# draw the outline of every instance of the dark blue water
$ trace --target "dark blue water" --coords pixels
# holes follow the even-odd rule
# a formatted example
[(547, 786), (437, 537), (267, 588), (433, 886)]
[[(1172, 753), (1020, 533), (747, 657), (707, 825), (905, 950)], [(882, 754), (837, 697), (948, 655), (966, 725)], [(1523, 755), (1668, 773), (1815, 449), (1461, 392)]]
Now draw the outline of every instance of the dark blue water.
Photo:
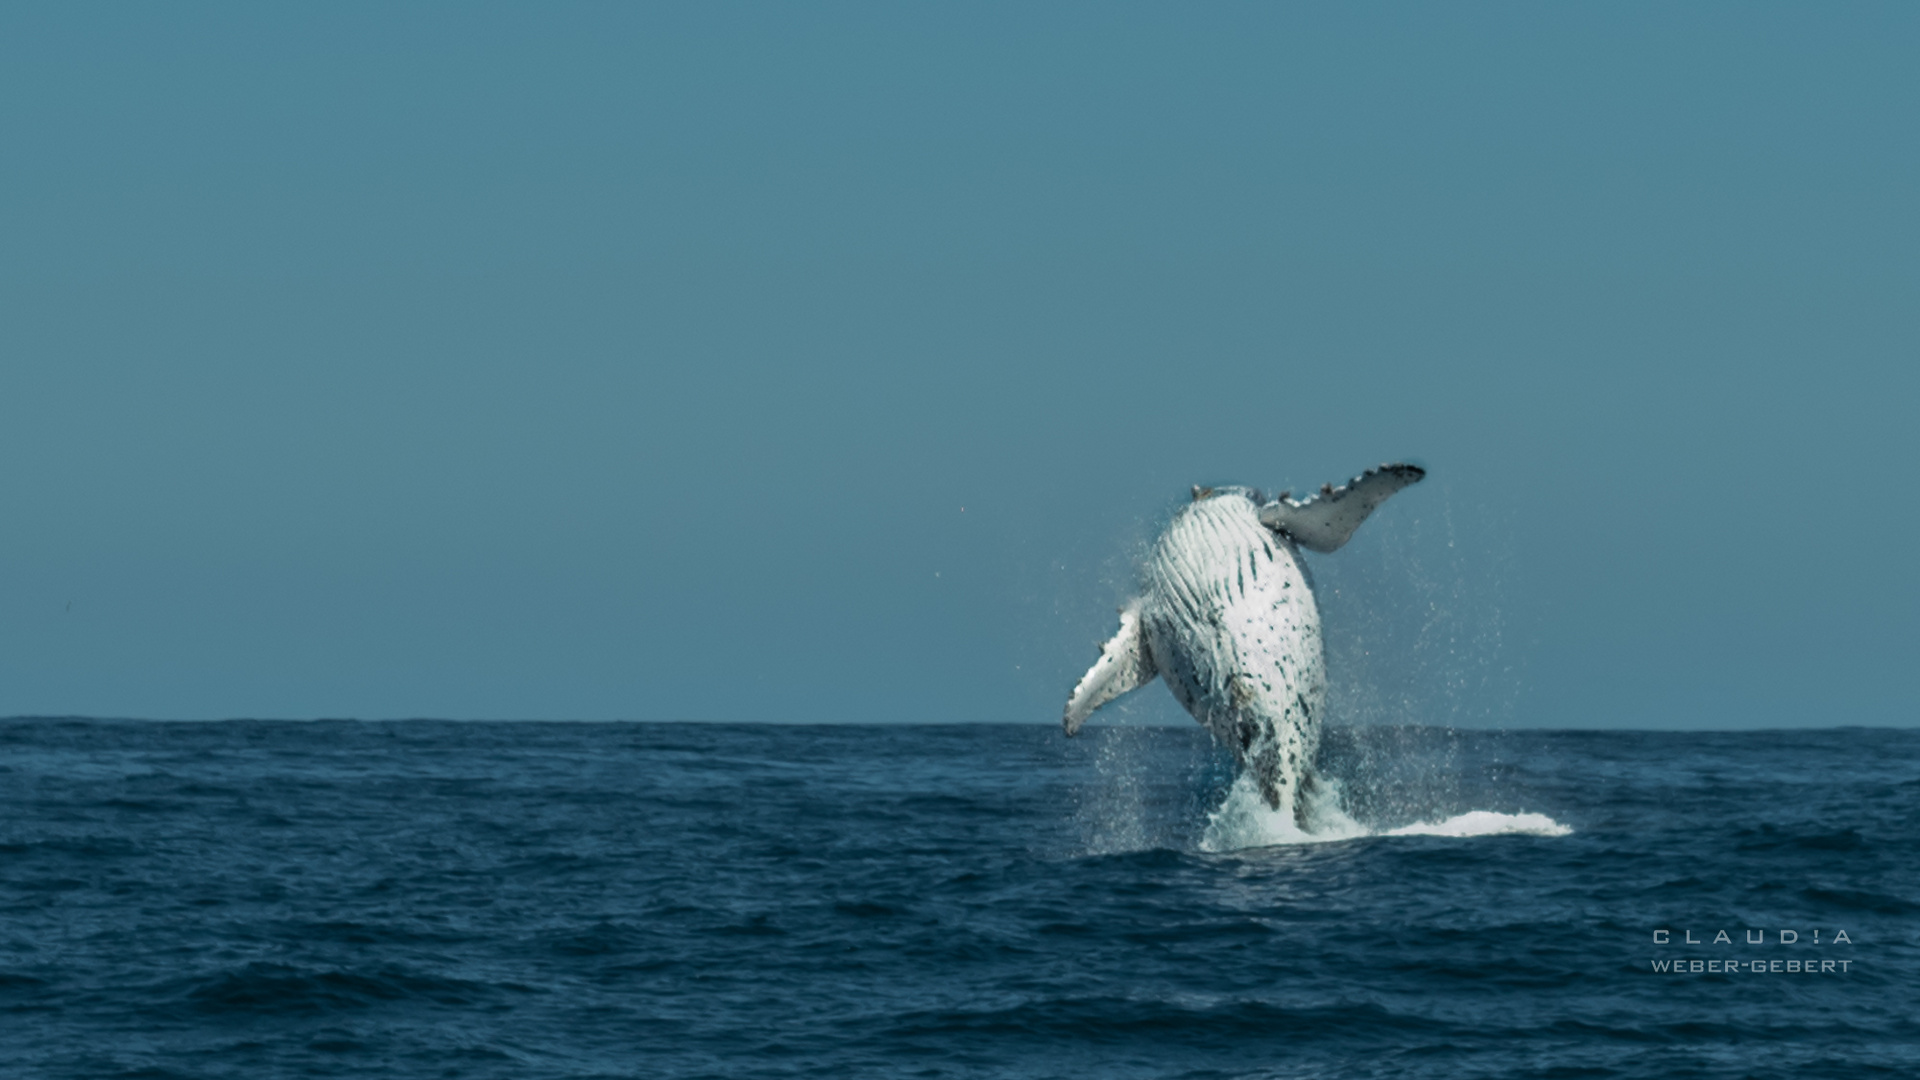
[[(208, 724), (11, 721), (0, 730), (0, 1072), (29, 1077), (652, 1077), (656, 1076), (1673, 1077), (1910, 1076), (1920, 1072), (1920, 733), (1861, 730), (1744, 734), (1492, 733), (1377, 728), (1331, 732), (1325, 760), (1356, 816), (1378, 828), (1480, 810), (1547, 814), (1571, 835), (1387, 836), (1209, 854), (1201, 845), (1230, 777), (1200, 730), (1096, 729), (1070, 742), (1053, 729), (401, 723)], [(1659, 972), (1654, 962), (1698, 960), (1738, 971)]]

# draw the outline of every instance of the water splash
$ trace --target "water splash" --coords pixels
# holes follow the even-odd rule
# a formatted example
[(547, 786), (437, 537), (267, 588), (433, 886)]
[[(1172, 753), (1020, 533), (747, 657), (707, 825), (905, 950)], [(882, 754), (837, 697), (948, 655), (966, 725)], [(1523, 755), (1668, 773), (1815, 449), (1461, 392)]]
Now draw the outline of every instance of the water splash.
[(1086, 853), (1102, 855), (1158, 849), (1191, 849), (1195, 822), (1226, 788), (1232, 777), (1232, 761), (1197, 729), (1116, 725), (1083, 733), (1080, 741), (1090, 749), (1093, 766), (1076, 792), (1076, 821)]
[(1200, 842), (1200, 850), (1217, 853), (1259, 847), (1344, 840), (1368, 835), (1368, 830), (1346, 814), (1340, 803), (1338, 784), (1324, 781), (1304, 798), (1305, 829), (1291, 811), (1277, 811), (1268, 806), (1251, 776), (1244, 773), (1235, 779), (1224, 802), (1209, 814)]
[(1528, 812), (1510, 814), (1490, 811), (1470, 811), (1439, 822), (1417, 823), (1385, 831), (1379, 835), (1394, 836), (1417, 836), (1471, 837), (1500, 835), (1529, 835), (1553, 837), (1569, 835), (1574, 830), (1544, 814)]
[(1359, 726), (1415, 724), (1497, 726), (1512, 722), (1520, 695), (1524, 658), (1517, 649), (1507, 609), (1507, 586), (1512, 558), (1505, 508), (1460, 505), (1444, 480), (1429, 482), (1425, 497), (1395, 519), (1395, 529), (1362, 529), (1338, 557), (1314, 561), (1315, 593), (1323, 616), (1330, 683), (1327, 716), (1336, 723)]
[(1265, 847), (1323, 843), (1373, 837), (1469, 838), (1520, 835), (1558, 838), (1573, 831), (1547, 814), (1520, 809), (1501, 811), (1471, 808), (1506, 802), (1516, 795), (1504, 781), (1461, 759), (1457, 732), (1447, 729), (1330, 729), (1321, 757), (1318, 781), (1302, 806), (1304, 822), (1267, 806), (1251, 776), (1237, 775), (1230, 755), (1198, 730), (1157, 727), (1114, 727), (1089, 730), (1079, 744), (1091, 751), (1091, 766), (1076, 794), (1081, 851), (1100, 856), (1157, 849), (1225, 853)]
[(1273, 846), (1314, 844), (1371, 837), (1432, 837), (1465, 838), (1511, 835), (1566, 836), (1573, 830), (1548, 815), (1510, 806), (1507, 810), (1483, 809), (1525, 794), (1510, 789), (1497, 761), (1477, 762), (1462, 756), (1459, 731), (1443, 728), (1331, 728), (1322, 744), (1317, 781), (1303, 804), (1300, 817), (1268, 808), (1251, 776), (1237, 773), (1231, 756), (1199, 730), (1158, 727), (1108, 727), (1089, 730), (1081, 742), (1092, 758), (1076, 793), (1076, 819), (1085, 853), (1103, 855), (1159, 849), (1223, 853)]
[(1089, 854), (1110, 854), (1142, 850), (1151, 847), (1145, 785), (1152, 771), (1140, 729), (1112, 728), (1100, 733), (1095, 744), (1093, 783), (1081, 791), (1077, 816)]
[(1369, 828), (1348, 815), (1341, 804), (1338, 783), (1326, 780), (1306, 801), (1304, 829), (1292, 814), (1273, 810), (1260, 797), (1257, 786), (1245, 774), (1236, 780), (1224, 803), (1210, 814), (1200, 844), (1201, 851), (1221, 853), (1271, 846), (1333, 842), (1372, 836), (1389, 837), (1424, 836), (1463, 838), (1506, 835), (1567, 836), (1574, 830), (1544, 814), (1533, 812), (1508, 813), (1474, 810), (1441, 820), (1384, 829)]

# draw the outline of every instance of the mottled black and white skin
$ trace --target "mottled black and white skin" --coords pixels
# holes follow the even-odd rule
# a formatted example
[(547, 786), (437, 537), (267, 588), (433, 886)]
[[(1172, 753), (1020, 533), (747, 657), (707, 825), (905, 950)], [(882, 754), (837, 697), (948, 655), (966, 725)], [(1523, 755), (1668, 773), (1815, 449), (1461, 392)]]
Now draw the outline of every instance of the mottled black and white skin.
[(1320, 615), (1298, 550), (1336, 551), (1386, 498), (1426, 475), (1417, 465), (1395, 464), (1372, 469), (1340, 488), (1329, 485), (1302, 501), (1285, 493), (1268, 501), (1256, 489), (1237, 487), (1198, 488), (1160, 535), (1144, 568), (1142, 593), (1121, 610), (1121, 627), (1071, 694), (1062, 720), (1067, 734), (1074, 735), (1096, 708), (1160, 676), (1189, 713), (1234, 753), (1242, 771), (1252, 776), (1264, 801), (1276, 811), (1290, 811), (1300, 828), (1309, 828), (1309, 800), (1317, 785), (1313, 767), (1327, 693)]

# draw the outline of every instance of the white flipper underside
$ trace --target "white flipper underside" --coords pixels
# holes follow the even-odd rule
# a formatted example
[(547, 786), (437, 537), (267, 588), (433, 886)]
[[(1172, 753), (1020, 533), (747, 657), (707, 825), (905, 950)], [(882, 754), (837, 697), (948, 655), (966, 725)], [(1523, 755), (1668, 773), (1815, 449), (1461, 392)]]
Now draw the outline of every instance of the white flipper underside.
[(1102, 705), (1152, 680), (1157, 674), (1142, 628), (1138, 601), (1121, 610), (1121, 628), (1104, 646), (1099, 658), (1076, 686), (1066, 706), (1063, 723), (1067, 736), (1075, 735), (1089, 715)]
[(1415, 465), (1391, 464), (1369, 470), (1340, 488), (1325, 488), (1301, 502), (1284, 496), (1261, 507), (1258, 514), (1261, 523), (1285, 534), (1301, 547), (1323, 553), (1335, 551), (1346, 543), (1361, 523), (1386, 499), (1403, 488), (1424, 478), (1425, 470)]

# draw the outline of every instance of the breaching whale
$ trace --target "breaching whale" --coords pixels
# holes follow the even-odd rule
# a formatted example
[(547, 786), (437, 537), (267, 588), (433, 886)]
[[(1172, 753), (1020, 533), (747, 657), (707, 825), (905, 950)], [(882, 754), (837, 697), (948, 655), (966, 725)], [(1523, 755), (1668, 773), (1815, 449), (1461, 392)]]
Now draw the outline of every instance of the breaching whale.
[(1327, 690), (1320, 617), (1298, 548), (1324, 553), (1337, 550), (1385, 499), (1426, 475), (1418, 465), (1390, 464), (1371, 469), (1342, 487), (1327, 485), (1301, 502), (1284, 493), (1268, 501), (1255, 489), (1240, 487), (1193, 488), (1192, 498), (1161, 533), (1144, 567), (1142, 592), (1120, 610), (1120, 628), (1070, 695), (1063, 718), (1066, 735), (1074, 736), (1094, 709), (1160, 676), (1195, 719), (1232, 750), (1242, 772), (1250, 774), (1269, 807), (1290, 812), (1300, 828), (1308, 828), (1308, 799), (1316, 784), (1313, 765)]

